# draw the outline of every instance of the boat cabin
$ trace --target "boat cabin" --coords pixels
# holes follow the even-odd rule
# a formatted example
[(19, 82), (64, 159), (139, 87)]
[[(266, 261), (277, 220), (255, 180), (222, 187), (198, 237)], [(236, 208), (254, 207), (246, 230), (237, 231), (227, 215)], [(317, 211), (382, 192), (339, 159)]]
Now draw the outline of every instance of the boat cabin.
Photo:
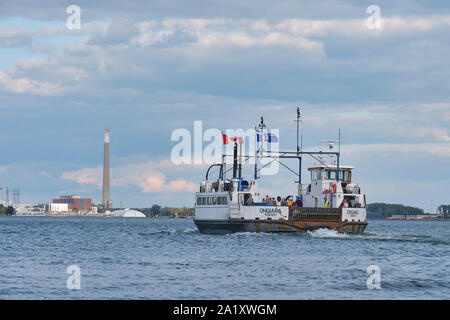
[(324, 207), (325, 202), (327, 199), (331, 206), (336, 208), (341, 206), (354, 207), (360, 207), (365, 206), (365, 198), (361, 191), (360, 186), (353, 183), (352, 178), (352, 172), (355, 168), (351, 166), (339, 166), (339, 182), (337, 178), (337, 165), (327, 165), (323, 165), (315, 166), (308, 169), (310, 171), (311, 183), (302, 191), (304, 206), (311, 207)]

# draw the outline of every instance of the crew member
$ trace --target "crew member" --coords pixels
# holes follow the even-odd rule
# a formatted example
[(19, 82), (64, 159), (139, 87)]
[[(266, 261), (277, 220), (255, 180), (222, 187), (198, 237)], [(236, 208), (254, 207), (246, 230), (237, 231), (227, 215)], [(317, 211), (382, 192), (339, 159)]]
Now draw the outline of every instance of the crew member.
[(248, 206), (253, 206), (254, 204), (254, 200), (253, 202), (252, 196), (250, 193), (249, 196), (246, 202), (247, 207)]
[(329, 202), (327, 198), (328, 197), (324, 197), (324, 208), (329, 208)]

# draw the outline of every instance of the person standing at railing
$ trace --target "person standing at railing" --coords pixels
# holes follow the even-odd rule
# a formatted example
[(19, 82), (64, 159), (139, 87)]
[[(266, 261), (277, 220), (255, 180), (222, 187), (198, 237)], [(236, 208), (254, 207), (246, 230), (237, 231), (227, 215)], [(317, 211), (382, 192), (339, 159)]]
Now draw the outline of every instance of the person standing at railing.
[(324, 197), (324, 208), (329, 208), (329, 202), (327, 198), (328, 197)]
[(293, 204), (297, 207), (302, 207), (303, 205), (303, 203), (301, 199), (299, 199), (301, 198), (297, 196), (296, 199), (295, 203)]

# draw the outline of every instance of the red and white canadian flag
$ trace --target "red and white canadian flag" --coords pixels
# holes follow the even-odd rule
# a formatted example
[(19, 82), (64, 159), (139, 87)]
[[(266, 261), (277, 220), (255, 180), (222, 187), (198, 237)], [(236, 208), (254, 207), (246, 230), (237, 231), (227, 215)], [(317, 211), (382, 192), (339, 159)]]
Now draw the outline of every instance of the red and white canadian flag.
[(241, 137), (227, 137), (229, 136), (223, 133), (222, 132), (223, 140), (223, 144), (236, 143), (242, 144), (244, 143), (244, 139)]

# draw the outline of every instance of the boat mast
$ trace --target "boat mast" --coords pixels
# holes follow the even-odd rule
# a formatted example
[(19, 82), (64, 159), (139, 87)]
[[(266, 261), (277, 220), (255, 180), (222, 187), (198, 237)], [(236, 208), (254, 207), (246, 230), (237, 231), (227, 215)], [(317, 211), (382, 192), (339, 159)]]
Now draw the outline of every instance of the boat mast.
[(262, 138), (264, 134), (263, 131), (266, 126), (264, 123), (263, 117), (261, 117), (261, 121), (259, 125), (257, 126), (255, 126), (256, 136), (256, 142), (255, 147), (256, 145), (255, 160), (255, 165), (254, 176), (255, 182), (258, 178), (257, 171), (257, 163), (258, 153), (261, 152), (261, 148), (259, 147), (260, 145), (258, 141), (258, 133), (259, 135), (260, 133)]
[(299, 162), (298, 181), (298, 195), (300, 198), (301, 194), (301, 188), (302, 178), (301, 174), (302, 162), (302, 158), (301, 153), (300, 155), (301, 149), (299, 143), (299, 123), (301, 122), (301, 118), (300, 107), (297, 107), (297, 119), (295, 120), (297, 125), (297, 155)]
[(339, 166), (340, 156), (340, 149), (341, 139), (340, 128), (339, 128), (338, 145), (337, 163), (337, 169), (336, 167), (337, 174), (336, 172), (337, 176), (337, 182), (339, 182), (340, 178), (339, 180), (340, 176), (339, 178), (340, 172)]

